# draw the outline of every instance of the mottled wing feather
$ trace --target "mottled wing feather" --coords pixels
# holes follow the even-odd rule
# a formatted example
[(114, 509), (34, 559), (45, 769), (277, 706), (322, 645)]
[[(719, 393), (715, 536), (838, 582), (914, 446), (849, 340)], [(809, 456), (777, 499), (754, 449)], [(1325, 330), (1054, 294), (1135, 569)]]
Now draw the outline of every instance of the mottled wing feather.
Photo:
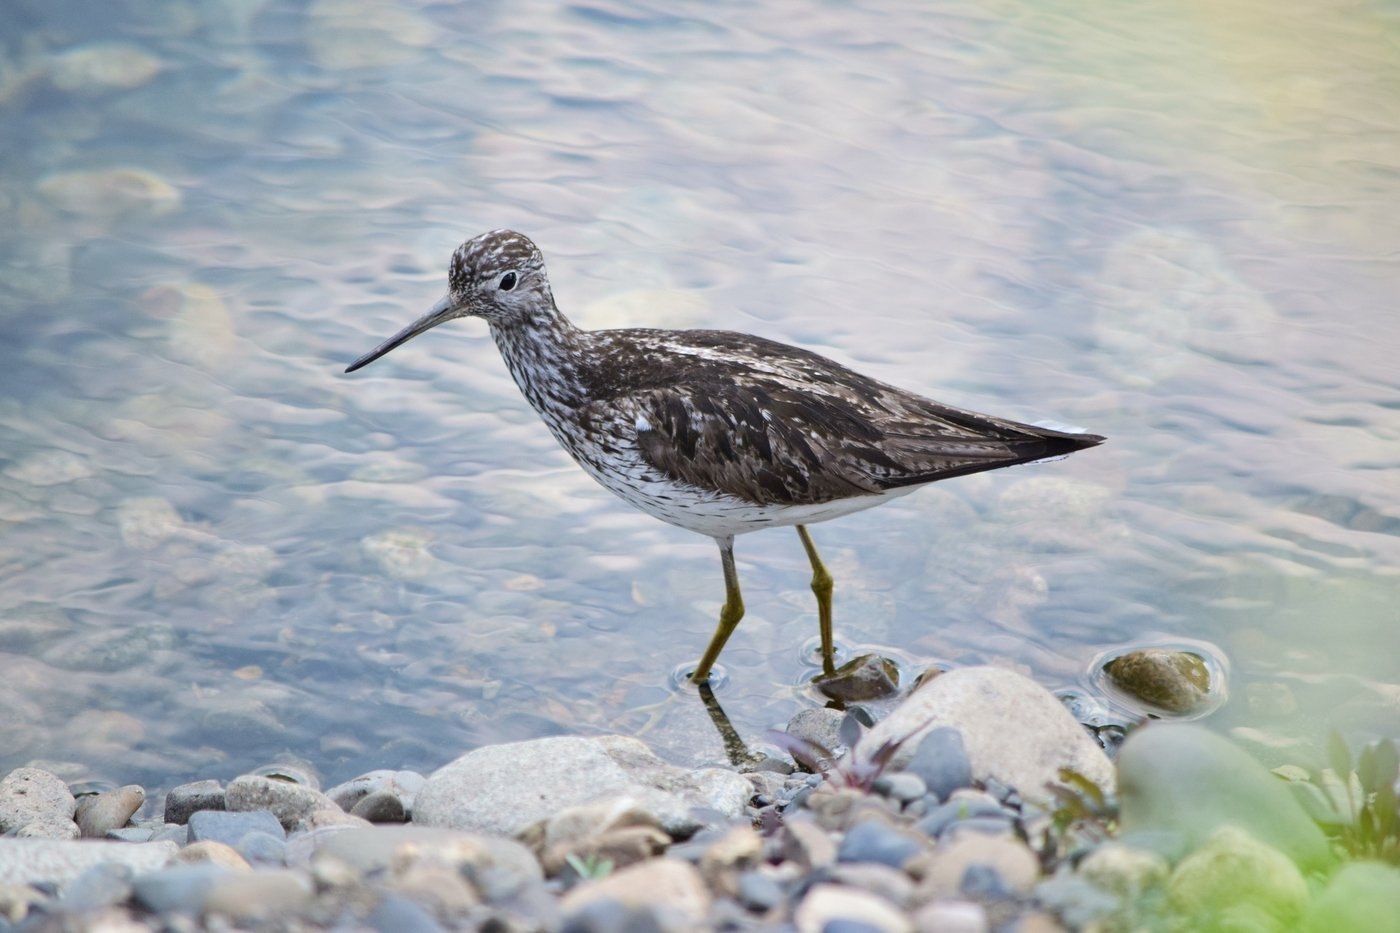
[[(1066, 453), (1101, 442), (1101, 437), (1056, 432), (952, 408), (869, 378), (810, 351), (743, 334), (705, 330), (670, 332), (636, 330), (596, 333), (600, 369), (613, 377), (594, 386), (599, 402), (612, 416), (633, 419), (637, 443), (648, 464), (672, 479), (758, 504), (813, 504), (890, 490)], [(645, 360), (645, 373), (632, 369), (638, 359)], [(615, 353), (620, 346), (639, 352)]]

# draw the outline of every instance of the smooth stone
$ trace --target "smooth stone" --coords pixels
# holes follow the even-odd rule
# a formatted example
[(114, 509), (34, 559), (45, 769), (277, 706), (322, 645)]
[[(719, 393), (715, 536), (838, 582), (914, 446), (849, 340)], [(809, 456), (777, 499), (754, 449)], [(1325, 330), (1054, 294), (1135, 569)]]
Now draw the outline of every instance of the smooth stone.
[(1212, 702), (1210, 670), (1203, 658), (1192, 652), (1161, 648), (1133, 650), (1103, 664), (1103, 671), (1110, 683), (1129, 697), (1158, 710), (1180, 715), (1196, 712)]
[(123, 902), (131, 895), (133, 872), (130, 866), (120, 863), (108, 862), (95, 865), (85, 870), (64, 889), (60, 902), (61, 907), (67, 911), (79, 912), (96, 911)]
[(637, 740), (619, 736), (595, 738), (553, 737), (480, 748), (463, 756), (430, 775), (417, 797), (412, 821), (417, 824), (512, 835), (566, 807), (584, 804), (604, 797), (629, 796), (646, 808), (672, 837), (688, 836), (701, 826), (691, 808), (714, 810), (727, 819), (742, 815), (751, 793), (751, 785), (742, 775), (719, 769), (687, 770), (668, 765)]
[(966, 901), (940, 901), (925, 905), (912, 916), (916, 933), (989, 933), (990, 924), (986, 909), (979, 904)]
[(95, 795), (85, 796), (76, 802), (75, 819), (79, 827), (81, 836), (87, 838), (103, 838), (108, 832), (124, 827), (145, 801), (145, 790), (138, 785), (127, 785)]
[(407, 858), (395, 862), (391, 868), (390, 883), (393, 890), (431, 908), (434, 914), (451, 923), (479, 906), (481, 898), (473, 887), (454, 866), (446, 862), (429, 858)]
[(1157, 723), (1132, 734), (1118, 757), (1121, 842), (1158, 851), (1173, 860), (1203, 845), (1221, 826), (1236, 825), (1267, 846), (1280, 850), (1305, 870), (1322, 870), (1333, 862), (1325, 836), (1282, 781), (1231, 742), (1202, 727), (1188, 724)]
[(487, 901), (509, 897), (523, 889), (543, 882), (543, 872), (533, 853), (524, 845), (512, 839), (410, 824), (401, 826), (389, 825), (347, 829), (318, 835), (313, 858), (332, 857), (341, 859), (363, 875), (417, 859), (430, 859), (450, 864), (477, 888)]
[(116, 829), (110, 830), (102, 837), (110, 840), (134, 843), (152, 841), (157, 828), (150, 826), (126, 826)]
[(242, 871), (251, 870), (249, 863), (239, 851), (225, 843), (210, 839), (189, 843), (176, 854), (175, 862), (183, 864), (208, 863), (216, 864), (228, 869)]
[(700, 872), (712, 890), (725, 896), (737, 896), (741, 875), (763, 863), (764, 847), (763, 839), (751, 825), (736, 825), (727, 830), (719, 838), (705, 844), (699, 859)]
[(891, 760), (891, 768), (906, 768), (924, 736), (941, 725), (955, 728), (962, 734), (975, 780), (993, 778), (1018, 790), (1024, 799), (1051, 804), (1047, 785), (1060, 785), (1059, 769), (1070, 768), (1105, 788), (1113, 787), (1114, 767), (1102, 750), (1053, 694), (1033, 681), (1013, 671), (994, 667), (971, 667), (949, 671), (926, 682), (868, 732), (857, 752), (865, 757), (888, 741), (901, 743)]
[[(0, 833), (17, 833), (30, 824), (38, 824), (47, 827), (59, 827), (66, 822), (72, 822), (76, 801), (64, 781), (50, 772), (34, 768), (20, 768), (12, 771), (0, 782)], [(62, 835), (42, 838), (68, 838), (65, 829)]]
[(1004, 883), (1007, 891), (1018, 896), (1028, 894), (1040, 877), (1040, 862), (1025, 844), (1013, 838), (972, 833), (965, 833), (941, 842), (934, 851), (920, 856), (908, 865), (907, 871), (921, 879), (914, 899), (920, 903), (944, 899), (960, 899), (964, 880), (970, 868), (978, 865), (995, 870)]
[(1007, 884), (995, 867), (982, 864), (972, 864), (967, 867), (958, 889), (962, 895), (980, 902), (989, 902), (1010, 899), (1013, 895)]
[(267, 810), (273, 813), (287, 832), (310, 827), (313, 815), (321, 811), (343, 812), (328, 796), (309, 786), (257, 775), (241, 775), (229, 783), (225, 796), (227, 809), (232, 812)]
[(204, 840), (212, 840), (222, 842), (236, 848), (241, 840), (250, 833), (261, 832), (280, 838), (286, 836), (278, 817), (268, 810), (230, 811), (217, 811), (207, 810), (194, 812), (187, 822), (187, 841), (192, 843)]
[(309, 878), (297, 872), (285, 869), (267, 869), (252, 872), (227, 874), (220, 878), (208, 892), (204, 901), (205, 912), (226, 916), (237, 921), (255, 921), (295, 912), (310, 903), (313, 893)]
[(996, 816), (987, 816), (956, 820), (950, 824), (943, 830), (943, 834), (953, 836), (961, 832), (975, 832), (990, 835), (1004, 835), (1014, 832), (1014, 824), (1012, 819), (1009, 815), (1003, 814)]
[(846, 715), (843, 711), (825, 707), (801, 709), (789, 721), (785, 729), (787, 735), (813, 746), (813, 752), (820, 757), (824, 757), (823, 749), (834, 758), (845, 754), (846, 748), (840, 737), (840, 727)]
[(260, 830), (254, 830), (242, 836), (233, 848), (249, 863), (280, 865), (286, 864), (286, 843), (283, 836)]
[(900, 869), (907, 860), (924, 851), (924, 846), (918, 837), (876, 820), (864, 820), (852, 826), (846, 833), (839, 846), (837, 858), (841, 862), (874, 862)]
[(615, 868), (625, 867), (660, 853), (670, 844), (670, 836), (661, 829), (655, 817), (630, 798), (617, 797), (565, 809), (517, 834), (517, 838), (536, 852), (548, 877), (557, 877), (569, 867), (570, 857), (596, 863), (609, 862)]
[(1170, 869), (1168, 862), (1158, 853), (1113, 842), (1106, 842), (1084, 857), (1076, 868), (1077, 874), (1102, 890), (1113, 894), (1126, 903), (1136, 902), (1148, 891), (1165, 885)]
[(902, 909), (906, 908), (912, 901), (916, 886), (912, 879), (903, 871), (884, 864), (873, 862), (854, 862), (835, 865), (829, 872), (830, 880), (844, 886), (871, 892)]
[(409, 815), (400, 797), (389, 791), (376, 791), (361, 798), (349, 811), (351, 815), (364, 819), (372, 823), (405, 823)]
[(205, 780), (180, 785), (170, 790), (165, 797), (164, 822), (171, 824), (185, 824), (193, 813), (205, 810), (222, 811), (226, 809), (224, 787), (218, 780)]
[(411, 900), (400, 895), (389, 893), (384, 896), (367, 917), (368, 925), (378, 933), (442, 933), (445, 929), (428, 910)]
[(872, 790), (903, 804), (908, 804), (924, 796), (929, 791), (926, 783), (918, 774), (905, 772), (894, 772), (878, 776), (872, 784)]
[(1321, 893), (1314, 897), (1299, 926), (1302, 933), (1335, 933), (1339, 931), (1365, 931), (1369, 933), (1400, 933), (1400, 867), (1374, 862), (1353, 862), (1340, 868)]
[(656, 905), (647, 904), (628, 906), (614, 900), (599, 900), (585, 905), (567, 918), (562, 929), (562, 933), (690, 933), (692, 927), (679, 917), (663, 920)]
[(756, 870), (748, 870), (739, 875), (735, 898), (749, 911), (766, 912), (783, 903), (785, 897), (781, 886), (770, 874)]
[(971, 786), (973, 780), (972, 769), (961, 733), (958, 729), (945, 726), (941, 726), (931, 730), (921, 739), (905, 767), (907, 772), (920, 778), (931, 792), (941, 801), (946, 801), (955, 790)]
[(785, 821), (780, 846), (780, 852), (784, 860), (794, 863), (805, 871), (827, 867), (835, 863), (837, 852), (837, 845), (823, 828), (809, 819), (794, 818)]
[(795, 910), (793, 919), (798, 933), (822, 933), (843, 928), (837, 924), (863, 924), (863, 927), (845, 927), (849, 929), (864, 929), (885, 933), (912, 933), (913, 928), (908, 918), (893, 905), (872, 893), (833, 884), (821, 883), (811, 887)]
[(566, 918), (600, 902), (613, 901), (627, 908), (663, 908), (665, 913), (688, 929), (698, 929), (708, 913), (711, 897), (698, 869), (686, 862), (665, 858), (654, 858), (613, 873), (604, 878), (581, 883), (570, 890), (561, 901), (560, 907)]
[(199, 914), (203, 909), (206, 897), (221, 881), (232, 874), (230, 870), (215, 864), (206, 862), (193, 864), (178, 864), (139, 875), (133, 882), (133, 902), (155, 914), (180, 913)]
[(0, 838), (0, 884), (27, 884), (50, 883), (62, 888), (92, 866), (109, 862), (125, 865), (136, 873), (155, 870), (166, 865), (178, 850), (178, 846), (169, 842), (125, 843), (102, 840), (72, 840)]
[(326, 795), (346, 812), (355, 812), (355, 807), (364, 799), (373, 795), (386, 794), (396, 799), (405, 813), (411, 813), (416, 795), (426, 780), (421, 774), (412, 771), (380, 769), (361, 775), (326, 791)]
[[(1167, 883), (1168, 902), (1176, 912), (1200, 925), (1222, 923), (1222, 929), (1247, 929), (1244, 923), (1267, 923), (1267, 928), (1281, 931), (1294, 929), (1308, 902), (1307, 882), (1293, 861), (1280, 851), (1262, 843), (1237, 826), (1224, 826), (1211, 835), (1205, 843), (1187, 856), (1176, 866)], [(1243, 923), (1228, 922), (1227, 917), (1238, 917)]]
[(915, 824), (918, 831), (933, 837), (941, 836), (946, 829), (960, 821), (981, 818), (1009, 818), (1000, 804), (988, 797), (978, 796), (955, 797), (939, 805), (922, 818)]
[(77, 840), (80, 836), (80, 829), (72, 819), (51, 818), (46, 816), (37, 818), (20, 827), (14, 834), (16, 838), (33, 839), (64, 840)]
[(831, 699), (846, 703), (857, 703), (891, 697), (899, 692), (899, 668), (892, 660), (873, 654), (859, 655), (845, 663), (832, 674), (824, 674), (814, 678), (811, 683), (819, 692)]

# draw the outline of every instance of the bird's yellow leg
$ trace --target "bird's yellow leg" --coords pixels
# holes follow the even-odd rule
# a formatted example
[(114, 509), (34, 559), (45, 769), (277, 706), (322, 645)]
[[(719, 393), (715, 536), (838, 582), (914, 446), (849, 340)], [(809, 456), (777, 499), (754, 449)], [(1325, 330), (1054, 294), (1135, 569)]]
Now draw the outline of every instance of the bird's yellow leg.
[(811, 587), (817, 599), (822, 656), (823, 672), (828, 675), (835, 674), (831, 598), (833, 590), (833, 579), (820, 557), (809, 533), (804, 525), (798, 524), (796, 528), (808, 556), (813, 572)]
[(744, 615), (744, 608), (734, 561), (732, 536), (716, 539), (720, 549), (726, 592), (725, 602), (721, 610), (717, 628), (699, 664), (691, 676), (692, 682), (699, 684), (707, 681), (711, 669), (729, 638)]

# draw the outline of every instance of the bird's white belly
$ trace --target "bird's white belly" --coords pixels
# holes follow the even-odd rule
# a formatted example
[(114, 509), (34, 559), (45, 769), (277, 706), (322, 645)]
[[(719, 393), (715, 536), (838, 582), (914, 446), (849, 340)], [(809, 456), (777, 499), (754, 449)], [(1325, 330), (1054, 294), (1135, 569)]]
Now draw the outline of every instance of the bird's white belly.
[(820, 503), (795, 505), (772, 504), (762, 505), (674, 481), (660, 474), (639, 458), (609, 458), (606, 464), (595, 464), (583, 459), (578, 460), (584, 470), (602, 485), (632, 505), (659, 519), (690, 531), (714, 537), (726, 537), (767, 528), (816, 523), (860, 511), (913, 491), (913, 486), (876, 494), (852, 497)]

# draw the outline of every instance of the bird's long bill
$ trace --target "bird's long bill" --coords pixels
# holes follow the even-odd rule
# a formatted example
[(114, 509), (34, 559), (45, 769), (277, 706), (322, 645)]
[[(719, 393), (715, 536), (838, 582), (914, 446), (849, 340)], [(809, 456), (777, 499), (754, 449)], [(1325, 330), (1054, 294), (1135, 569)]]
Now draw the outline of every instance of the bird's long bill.
[(427, 313), (369, 352), (356, 360), (346, 368), (345, 373), (351, 373), (376, 360), (414, 337), (455, 316), (456, 306), (449, 295), (444, 297), (431, 307)]

